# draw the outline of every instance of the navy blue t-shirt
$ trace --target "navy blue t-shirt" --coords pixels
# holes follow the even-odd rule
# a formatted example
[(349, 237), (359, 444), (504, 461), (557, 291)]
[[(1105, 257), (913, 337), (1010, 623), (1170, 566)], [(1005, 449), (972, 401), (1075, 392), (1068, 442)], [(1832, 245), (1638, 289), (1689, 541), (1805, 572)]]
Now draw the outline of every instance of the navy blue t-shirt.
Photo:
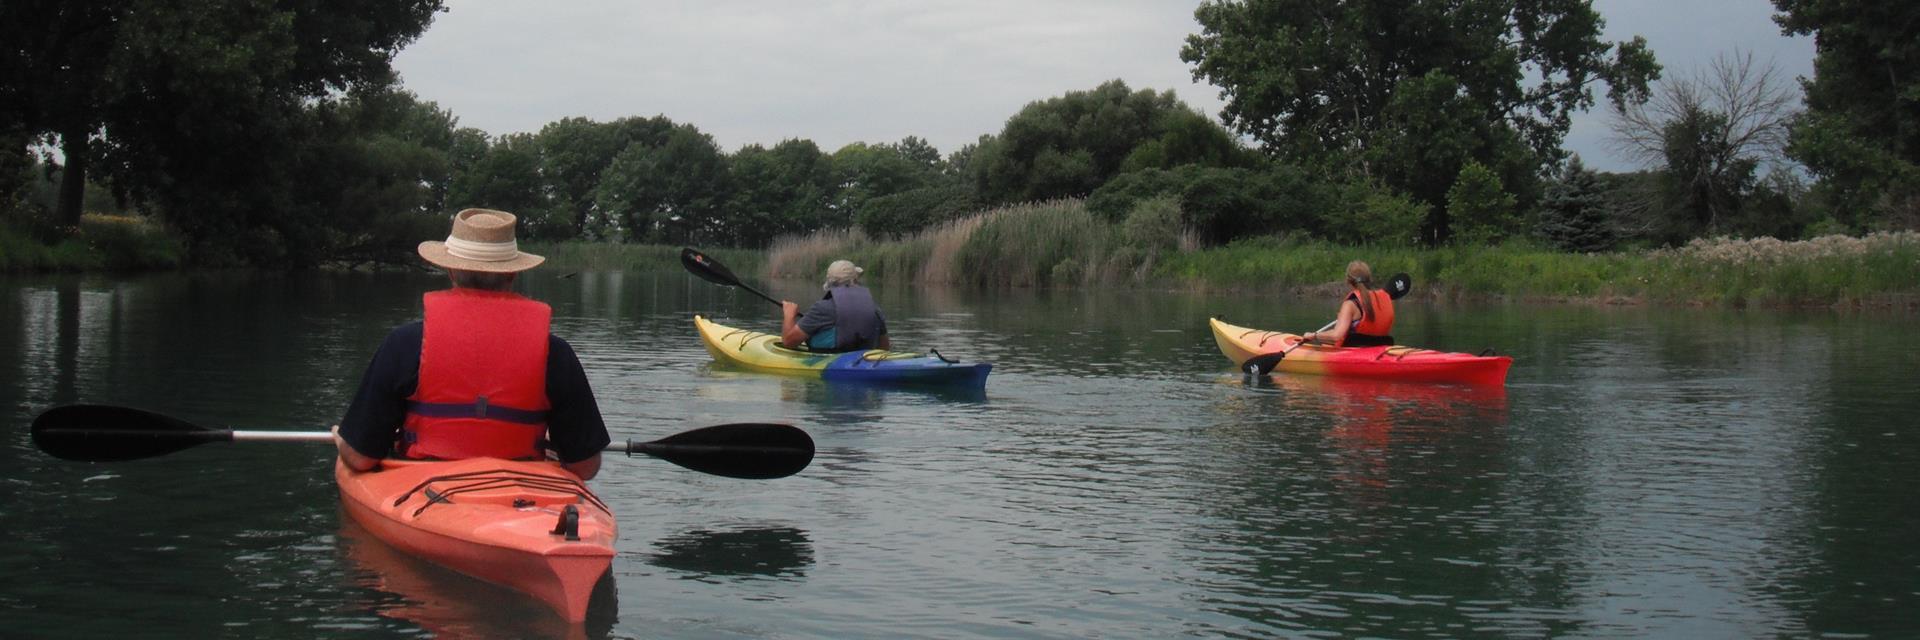
[[(407, 400), (417, 389), (424, 323), (416, 321), (394, 328), (380, 345), (362, 378), (359, 388), (340, 425), (340, 436), (356, 451), (371, 458), (385, 458), (392, 452), (405, 418)], [(581, 364), (568, 342), (550, 334), (546, 367), (546, 391), (551, 407), (547, 415), (547, 444), (563, 463), (582, 461), (604, 450), (611, 441)]]

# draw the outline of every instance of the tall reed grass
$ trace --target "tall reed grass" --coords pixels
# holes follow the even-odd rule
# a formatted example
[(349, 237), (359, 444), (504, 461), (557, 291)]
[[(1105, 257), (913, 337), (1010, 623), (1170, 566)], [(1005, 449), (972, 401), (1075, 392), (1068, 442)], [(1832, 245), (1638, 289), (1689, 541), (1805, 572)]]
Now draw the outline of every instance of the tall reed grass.
[[(921, 283), (1027, 287), (1083, 285), (1144, 278), (1161, 248), (1126, 243), (1119, 228), (1092, 215), (1078, 199), (1005, 206), (948, 222), (896, 240), (880, 242), (857, 231), (829, 230), (802, 236), (776, 239), (768, 254), (769, 273), (782, 277), (817, 277), (831, 260), (847, 258), (864, 267), (870, 277)], [(1173, 247), (1192, 238), (1165, 243)]]
[(133, 271), (177, 268), (183, 263), (183, 242), (160, 225), (143, 217), (127, 215), (89, 213), (82, 216), (78, 227), (72, 234), (51, 245), (43, 244), (16, 230), (0, 227), (0, 271)]
[[(597, 242), (529, 242), (521, 245), (521, 250), (548, 258), (542, 268), (565, 271), (618, 271), (683, 270), (679, 258), (682, 247), (670, 245), (621, 244)], [(721, 262), (738, 275), (756, 273), (764, 267), (765, 253), (750, 249), (700, 249), (706, 254)]]

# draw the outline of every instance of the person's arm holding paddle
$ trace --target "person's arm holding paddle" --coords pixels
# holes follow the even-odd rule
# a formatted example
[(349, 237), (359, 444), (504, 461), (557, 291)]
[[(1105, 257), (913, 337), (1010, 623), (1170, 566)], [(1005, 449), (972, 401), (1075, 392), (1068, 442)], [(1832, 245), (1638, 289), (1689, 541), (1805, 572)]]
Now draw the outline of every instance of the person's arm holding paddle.
[(809, 336), (798, 327), (799, 309), (798, 304), (790, 301), (781, 301), (782, 315), (781, 345), (788, 348), (798, 348), (806, 342)]

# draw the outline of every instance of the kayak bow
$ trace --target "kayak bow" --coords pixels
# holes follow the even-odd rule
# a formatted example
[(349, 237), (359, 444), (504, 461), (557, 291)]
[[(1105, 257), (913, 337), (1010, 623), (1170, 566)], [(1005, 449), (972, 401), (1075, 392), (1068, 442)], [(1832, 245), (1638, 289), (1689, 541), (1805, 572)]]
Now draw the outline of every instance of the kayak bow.
[(383, 461), (375, 471), (355, 472), (336, 461), (335, 476), (346, 512), (377, 538), (401, 550), (466, 575), (526, 593), (548, 604), (571, 622), (583, 621), (594, 585), (610, 569), (618, 527), (609, 509), (578, 478), (555, 463), (478, 458), (455, 461)]

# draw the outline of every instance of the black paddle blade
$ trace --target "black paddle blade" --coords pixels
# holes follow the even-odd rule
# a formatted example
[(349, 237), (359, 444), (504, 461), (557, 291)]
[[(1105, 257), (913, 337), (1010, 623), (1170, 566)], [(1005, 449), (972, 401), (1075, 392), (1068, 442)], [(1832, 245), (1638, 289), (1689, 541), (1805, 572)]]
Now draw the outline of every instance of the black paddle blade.
[(1386, 289), (1392, 299), (1398, 299), (1409, 293), (1412, 282), (1410, 276), (1403, 272), (1394, 274), (1387, 283)]
[(1243, 372), (1251, 376), (1264, 376), (1270, 373), (1285, 356), (1285, 352), (1274, 352), (1253, 357), (1244, 362), (1240, 367)]
[(60, 459), (95, 462), (124, 461), (164, 455), (210, 442), (231, 441), (231, 430), (203, 427), (161, 414), (128, 407), (79, 404), (53, 408), (36, 417), (30, 428), (32, 441), (44, 452)]
[(628, 455), (638, 452), (659, 458), (688, 469), (716, 475), (746, 479), (769, 479), (789, 476), (806, 468), (814, 455), (814, 442), (803, 430), (789, 425), (765, 423), (737, 423), (703, 427), (650, 442), (627, 442)]
[(684, 268), (694, 275), (708, 281), (727, 286), (737, 286), (742, 283), (728, 268), (700, 252), (690, 247), (686, 247), (682, 250), (680, 258)]

